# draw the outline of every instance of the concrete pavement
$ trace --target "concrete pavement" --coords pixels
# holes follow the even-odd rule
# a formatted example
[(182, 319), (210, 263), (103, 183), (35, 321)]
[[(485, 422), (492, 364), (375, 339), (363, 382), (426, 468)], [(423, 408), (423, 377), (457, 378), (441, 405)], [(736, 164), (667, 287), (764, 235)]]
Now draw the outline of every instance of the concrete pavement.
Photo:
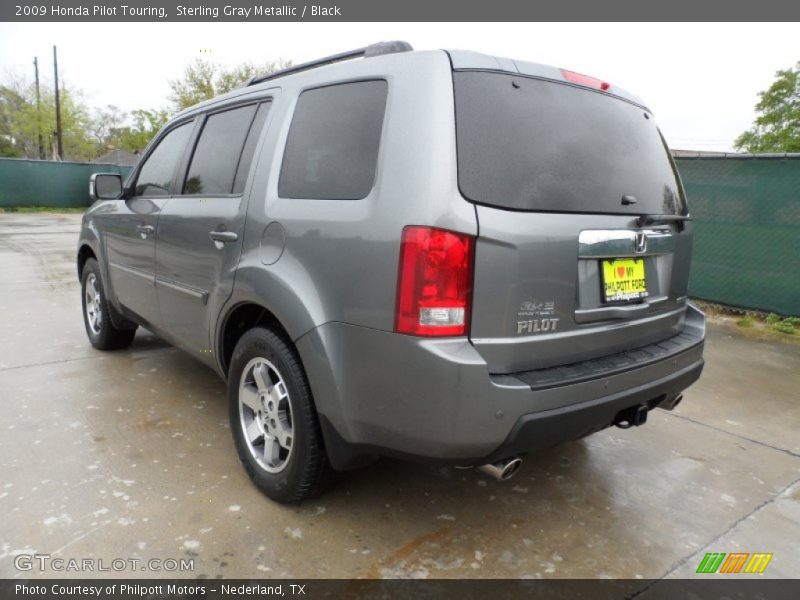
[(515, 479), (501, 485), (473, 471), (426, 467), (389, 460), (343, 476), (332, 492), (297, 507), (276, 506), (251, 486), (236, 457), (227, 422), (225, 386), (214, 373), (141, 329), (131, 350), (108, 353), (95, 351), (83, 331), (74, 256), (80, 215), (0, 215), (0, 497), (0, 577), (79, 577), (92, 573), (18, 571), (13, 557), (34, 552), (65, 558), (193, 559), (192, 572), (124, 570), (117, 577), (468, 577), (655, 578), (692, 576), (705, 552), (774, 552), (765, 577), (797, 577), (800, 569), (800, 345), (751, 341), (728, 326), (710, 325), (705, 374), (674, 413), (654, 411), (645, 427), (625, 431), (612, 429), (528, 459)]

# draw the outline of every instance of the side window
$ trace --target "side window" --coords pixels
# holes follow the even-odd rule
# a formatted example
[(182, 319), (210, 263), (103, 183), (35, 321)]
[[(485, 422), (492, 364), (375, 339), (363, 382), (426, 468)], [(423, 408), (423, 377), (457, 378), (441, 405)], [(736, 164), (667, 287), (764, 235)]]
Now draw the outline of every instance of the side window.
[(193, 122), (188, 122), (173, 129), (163, 138), (145, 160), (139, 172), (133, 195), (149, 197), (165, 196), (169, 195), (171, 182), (177, 165), (180, 160), (192, 130)]
[(290, 128), (281, 168), (278, 190), (280, 196), (286, 198), (324, 199), (362, 199), (368, 195), (373, 186), (387, 95), (387, 82), (382, 80), (333, 85), (305, 91), (299, 96)]
[[(204, 125), (192, 157), (182, 193), (189, 195), (218, 195), (242, 192), (258, 137), (266, 114), (266, 109), (262, 110), (258, 105), (253, 104), (209, 115)], [(235, 185), (239, 171), (243, 173), (240, 186)], [(248, 156), (244, 155), (243, 150), (249, 152)]]

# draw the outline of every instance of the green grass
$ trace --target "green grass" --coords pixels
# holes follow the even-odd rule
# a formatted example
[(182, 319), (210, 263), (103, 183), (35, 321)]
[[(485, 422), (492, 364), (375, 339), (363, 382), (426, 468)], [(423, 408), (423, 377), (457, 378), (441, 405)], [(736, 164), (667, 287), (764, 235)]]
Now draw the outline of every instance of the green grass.
[(29, 207), (0, 207), (0, 214), (5, 213), (52, 213), (56, 214), (61, 213), (67, 213), (76, 214), (85, 212), (88, 207), (38, 207), (33, 206)]
[(786, 334), (793, 335), (799, 332), (794, 325), (784, 320), (778, 322), (771, 325), (770, 328), (775, 331)]
[(791, 317), (783, 318), (771, 312), (766, 319), (767, 326), (771, 329), (778, 332), (786, 334), (793, 335), (800, 332), (800, 318), (796, 317)]
[(800, 317), (795, 316), (783, 317), (774, 313), (770, 313), (766, 315), (749, 312), (739, 317), (735, 322), (738, 327), (755, 331), (766, 332), (773, 332), (786, 335), (800, 335)]

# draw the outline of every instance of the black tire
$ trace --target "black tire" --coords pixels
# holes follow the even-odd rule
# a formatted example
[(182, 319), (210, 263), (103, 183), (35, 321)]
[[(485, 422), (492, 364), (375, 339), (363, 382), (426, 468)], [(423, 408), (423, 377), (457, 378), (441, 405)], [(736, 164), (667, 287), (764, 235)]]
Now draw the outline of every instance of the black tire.
[[(312, 395), (300, 360), (292, 344), (281, 335), (265, 327), (255, 327), (244, 334), (238, 342), (232, 356), (228, 379), (229, 414), (232, 433), (239, 459), (253, 482), (266, 496), (279, 503), (295, 503), (319, 494), (330, 486), (333, 479), (333, 471), (328, 460)], [(240, 387), (248, 384), (252, 390), (255, 382), (248, 383), (248, 377), (254, 374), (251, 364), (267, 360), (273, 368), (269, 370), (272, 383), (277, 378), (283, 382), (290, 407), (291, 450), (278, 472), (271, 472), (255, 458), (259, 453), (258, 442), (265, 446), (267, 438), (264, 433), (253, 445), (246, 438), (244, 422), (248, 417), (252, 421), (262, 418), (240, 403)], [(266, 433), (265, 424), (260, 431)]]
[[(136, 333), (136, 324), (131, 324), (124, 328), (117, 328), (112, 321), (111, 314), (112, 308), (108, 303), (106, 297), (100, 269), (97, 261), (93, 258), (89, 258), (84, 265), (81, 280), (81, 293), (83, 318), (86, 332), (91, 344), (96, 348), (102, 350), (113, 350), (126, 348), (130, 346)], [(87, 285), (92, 285), (99, 297), (94, 310), (99, 310), (100, 320), (91, 322), (87, 308)]]

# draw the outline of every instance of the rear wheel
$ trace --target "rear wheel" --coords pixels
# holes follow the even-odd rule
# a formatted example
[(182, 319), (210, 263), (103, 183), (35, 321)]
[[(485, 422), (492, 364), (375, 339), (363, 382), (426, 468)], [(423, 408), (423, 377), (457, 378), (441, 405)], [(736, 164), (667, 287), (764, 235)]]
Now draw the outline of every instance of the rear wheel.
[(254, 484), (273, 500), (283, 503), (297, 502), (320, 493), (330, 481), (332, 471), (327, 458), (311, 393), (302, 367), (294, 349), (284, 338), (270, 329), (257, 327), (244, 334), (237, 344), (232, 357), (228, 381), (228, 388), (231, 429), (239, 458)]
[(82, 301), (83, 315), (86, 332), (92, 345), (101, 350), (109, 350), (125, 348), (131, 345), (137, 328), (133, 324), (125, 328), (119, 328), (114, 325), (110, 316), (113, 309), (107, 301), (99, 266), (95, 259), (91, 258), (85, 262), (81, 280), (82, 286)]

